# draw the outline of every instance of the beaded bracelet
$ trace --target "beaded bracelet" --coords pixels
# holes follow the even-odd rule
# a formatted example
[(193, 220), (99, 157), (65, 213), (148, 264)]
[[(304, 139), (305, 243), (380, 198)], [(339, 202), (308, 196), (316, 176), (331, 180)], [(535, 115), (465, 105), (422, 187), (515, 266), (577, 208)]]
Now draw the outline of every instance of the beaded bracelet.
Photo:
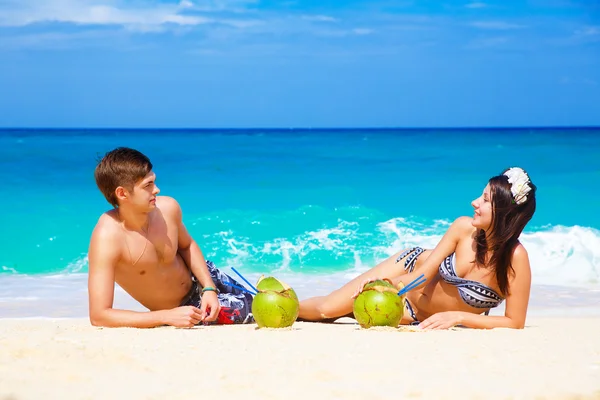
[(217, 289), (213, 287), (207, 286), (208, 287), (204, 287), (201, 292), (203, 293), (201, 294), (203, 294), (208, 291), (212, 291), (217, 293), (218, 295), (219, 293), (218, 289)]

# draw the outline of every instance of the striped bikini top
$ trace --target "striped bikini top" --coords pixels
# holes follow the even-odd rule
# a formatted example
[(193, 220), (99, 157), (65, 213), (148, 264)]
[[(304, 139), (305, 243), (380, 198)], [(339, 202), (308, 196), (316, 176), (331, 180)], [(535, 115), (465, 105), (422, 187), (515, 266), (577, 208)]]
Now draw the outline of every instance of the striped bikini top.
[(498, 306), (504, 299), (495, 291), (489, 287), (479, 282), (458, 277), (455, 268), (455, 254), (453, 253), (442, 261), (439, 267), (439, 274), (444, 281), (452, 285), (456, 286), (463, 301), (472, 307), (477, 308), (493, 308)]

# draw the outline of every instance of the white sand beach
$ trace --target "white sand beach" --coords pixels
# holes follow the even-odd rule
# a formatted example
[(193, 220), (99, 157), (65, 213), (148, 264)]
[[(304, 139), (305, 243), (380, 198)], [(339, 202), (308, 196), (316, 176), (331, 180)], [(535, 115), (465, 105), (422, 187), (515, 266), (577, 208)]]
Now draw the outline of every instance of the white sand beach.
[(198, 327), (189, 330), (166, 327), (151, 329), (112, 328), (106, 329), (92, 327), (86, 319), (0, 319), (0, 400), (49, 399), (205, 399), (214, 397), (246, 399), (386, 399), (390, 398), (441, 399), (600, 399), (600, 317), (562, 319), (530, 318), (524, 330), (495, 329), (487, 331), (455, 328), (447, 331), (416, 331), (412, 327), (362, 330), (352, 319), (343, 319), (334, 324), (295, 323), (292, 328), (279, 330), (257, 329), (256, 325)]

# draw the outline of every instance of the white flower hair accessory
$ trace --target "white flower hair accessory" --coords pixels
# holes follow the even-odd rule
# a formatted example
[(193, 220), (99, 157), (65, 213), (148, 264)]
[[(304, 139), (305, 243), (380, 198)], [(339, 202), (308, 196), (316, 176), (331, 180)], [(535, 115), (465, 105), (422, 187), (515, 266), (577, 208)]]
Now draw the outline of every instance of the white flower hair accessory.
[(518, 167), (512, 167), (503, 174), (508, 177), (508, 181), (511, 185), (511, 191), (514, 201), (519, 205), (524, 203), (527, 199), (527, 195), (532, 189), (529, 185), (530, 180), (526, 172), (522, 169)]

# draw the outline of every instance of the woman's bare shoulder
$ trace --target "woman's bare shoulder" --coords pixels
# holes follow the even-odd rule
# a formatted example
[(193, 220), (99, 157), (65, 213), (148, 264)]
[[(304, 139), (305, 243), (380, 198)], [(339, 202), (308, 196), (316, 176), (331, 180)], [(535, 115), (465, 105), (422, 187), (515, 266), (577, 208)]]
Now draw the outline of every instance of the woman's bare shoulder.
[(523, 245), (523, 244), (519, 242), (515, 247), (512, 256), (512, 264), (529, 264), (529, 258), (528, 253), (526, 249)]
[(470, 236), (475, 233), (476, 233), (477, 229), (472, 225), (473, 218), (466, 216), (462, 216), (455, 219), (451, 226), (452, 227), (460, 232), (461, 236)]

